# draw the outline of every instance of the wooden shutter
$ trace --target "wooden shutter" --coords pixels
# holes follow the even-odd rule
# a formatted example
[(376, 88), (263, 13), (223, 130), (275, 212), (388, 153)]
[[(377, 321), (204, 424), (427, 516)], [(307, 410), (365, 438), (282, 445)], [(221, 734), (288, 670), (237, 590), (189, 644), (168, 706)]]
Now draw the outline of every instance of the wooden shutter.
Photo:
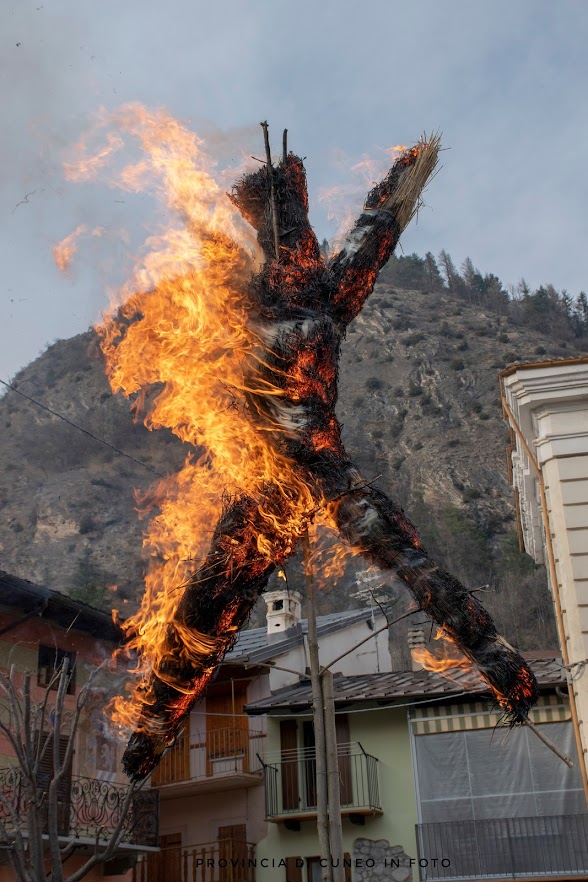
[[(247, 882), (250, 877), (247, 865), (248, 851), (246, 836), (246, 824), (219, 827), (217, 836), (218, 842), (218, 857), (227, 860), (227, 867), (223, 867), (221, 877), (224, 882)], [(235, 867), (230, 861), (237, 861)]]
[(160, 834), (159, 844), (162, 851), (148, 855), (147, 863), (147, 882), (182, 882), (182, 833)]
[[(352, 804), (353, 800), (352, 773), (351, 757), (347, 754), (339, 755), (338, 762), (340, 777), (340, 802), (342, 806)], [(347, 714), (337, 714), (335, 718), (336, 734), (337, 745), (348, 744), (350, 740), (349, 721)]]
[(152, 783), (156, 786), (190, 780), (190, 740), (189, 736), (190, 720), (188, 716), (185, 730), (179, 735), (172, 747), (167, 750), (159, 764), (154, 771), (152, 777)]
[[(300, 858), (294, 857), (286, 857), (286, 882), (303, 882), (302, 877), (302, 868), (300, 865)], [(297, 866), (297, 861), (299, 862)]]
[(305, 760), (304, 760), (306, 796), (305, 807), (310, 808), (315, 808), (317, 804), (316, 771), (316, 758), (314, 753), (315, 745), (315, 738), (314, 725), (313, 721), (303, 721), (303, 742), (305, 750)]
[(207, 757), (207, 777), (214, 772), (209, 760), (235, 756), (242, 757), (242, 770), (248, 772), (248, 742), (249, 738), (248, 719), (243, 710), (247, 700), (247, 682), (217, 684), (209, 689), (206, 696), (206, 735)]
[(351, 861), (351, 857), (350, 853), (344, 853), (344, 862), (345, 882), (352, 882)]
[(298, 810), (299, 805), (298, 763), (297, 738), (297, 723), (295, 719), (280, 720), (280, 734), (282, 769), (282, 778), (281, 782), (282, 794), (282, 808), (286, 811)]
[[(58, 786), (58, 802), (57, 809), (58, 829), (60, 836), (69, 834), (70, 819), (72, 764), (70, 757), (70, 762)], [(49, 737), (49, 742), (39, 765), (37, 776), (37, 787), (41, 792), (48, 793), (50, 785), (55, 773), (53, 762), (53, 756), (54, 734), (44, 733), (42, 737), (44, 745), (47, 737)], [(61, 767), (64, 761), (69, 739), (68, 737), (59, 737), (59, 762)], [(47, 830), (47, 800), (44, 800), (42, 809), (42, 813), (44, 829)]]

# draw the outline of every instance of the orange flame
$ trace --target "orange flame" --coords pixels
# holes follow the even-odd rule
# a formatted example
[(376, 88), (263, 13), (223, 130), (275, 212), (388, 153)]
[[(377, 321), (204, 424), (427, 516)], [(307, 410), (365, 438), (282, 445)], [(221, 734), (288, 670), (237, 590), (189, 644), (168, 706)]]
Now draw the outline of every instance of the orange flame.
[(442, 628), (438, 628), (434, 639), (440, 642), (437, 652), (432, 653), (424, 647), (418, 646), (411, 648), (412, 659), (426, 670), (439, 674), (449, 680), (458, 683), (464, 688), (471, 689), (478, 687), (486, 689), (487, 685), (482, 679), (472, 663), (459, 649), (449, 634)]
[[(70, 268), (73, 258), (77, 250), (77, 241), (80, 236), (88, 231), (86, 225), (80, 224), (74, 231), (64, 238), (61, 242), (54, 246), (53, 251), (55, 261), (60, 271), (65, 272)], [(96, 228), (90, 232), (92, 236), (97, 237), (101, 236), (103, 232), (101, 228)]]
[(77, 227), (74, 231), (64, 238), (61, 242), (54, 246), (53, 251), (55, 261), (58, 267), (62, 272), (66, 272), (70, 267), (72, 259), (76, 252), (77, 248), (77, 240), (80, 235), (86, 231), (86, 226), (82, 224)]
[[(140, 146), (141, 158), (120, 167), (110, 178), (111, 185), (127, 190), (150, 190), (177, 221), (147, 241), (143, 258), (136, 263), (134, 275), (117, 299), (123, 306), (111, 309), (98, 329), (112, 391), (139, 397), (136, 406), (144, 409), (147, 428), (169, 427), (189, 448), (182, 472), (164, 478), (149, 493), (150, 504), (160, 509), (149, 525), (143, 543), (150, 560), (141, 608), (122, 625), (128, 637), (127, 650), (138, 656), (137, 675), (161, 671), (169, 621), (173, 619), (187, 578), (194, 572), (207, 549), (226, 496), (243, 492), (259, 500), (259, 512), (269, 527), (257, 536), (258, 550), (270, 560), (276, 559), (275, 537), (291, 547), (314, 505), (310, 490), (264, 434), (253, 428), (245, 408), (245, 367), (265, 357), (261, 335), (248, 322), (247, 304), (241, 296), (256, 265), (256, 246), (252, 230), (246, 226), (213, 175), (213, 167), (199, 139), (164, 111), (150, 111), (139, 105), (127, 105), (113, 115), (100, 117), (97, 130), (112, 126), (104, 145), (88, 155), (87, 141), (78, 146), (76, 159), (65, 166), (69, 180), (94, 179), (115, 155), (120, 159), (129, 138)], [(134, 728), (144, 696), (140, 681), (134, 685), (130, 703), (121, 698), (115, 702), (114, 720)], [(270, 482), (285, 499), (281, 513), (264, 509), (264, 490)], [(206, 635), (190, 635), (189, 652), (211, 651)], [(159, 390), (148, 404), (147, 391), (155, 386)], [(283, 389), (266, 389), (267, 395), (284, 395)]]

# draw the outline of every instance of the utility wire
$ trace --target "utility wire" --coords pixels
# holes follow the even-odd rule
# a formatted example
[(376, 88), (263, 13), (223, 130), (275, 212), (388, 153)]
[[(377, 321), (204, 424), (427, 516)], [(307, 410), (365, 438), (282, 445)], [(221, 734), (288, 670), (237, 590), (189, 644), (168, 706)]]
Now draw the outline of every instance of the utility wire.
[(123, 451), (117, 447), (82, 427), (33, 398), (29, 396), (13, 385), (1, 379), (0, 383), (9, 389), (53, 416), (58, 418), (96, 441), (106, 446), (118, 454), (130, 460), (146, 469), (152, 473), (160, 477), (166, 477), (164, 475), (148, 464)]

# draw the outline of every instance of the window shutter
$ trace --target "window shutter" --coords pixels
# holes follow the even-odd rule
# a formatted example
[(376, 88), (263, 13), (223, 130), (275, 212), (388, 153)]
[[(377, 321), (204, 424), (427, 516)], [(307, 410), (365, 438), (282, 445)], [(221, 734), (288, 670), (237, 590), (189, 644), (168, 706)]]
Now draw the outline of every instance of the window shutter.
[(299, 806), (298, 763), (297, 740), (297, 721), (293, 719), (285, 719), (280, 721), (280, 732), (282, 771), (281, 789), (282, 793), (282, 806), (284, 810), (297, 810)]
[(286, 882), (302, 882), (302, 872), (301, 859), (298, 857), (286, 857)]

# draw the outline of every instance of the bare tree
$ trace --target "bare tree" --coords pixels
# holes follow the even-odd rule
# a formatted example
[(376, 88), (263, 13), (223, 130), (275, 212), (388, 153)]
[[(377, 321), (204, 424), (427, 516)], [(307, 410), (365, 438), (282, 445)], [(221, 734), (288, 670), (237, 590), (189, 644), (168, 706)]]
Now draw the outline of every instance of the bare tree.
[[(66, 660), (54, 671), (40, 700), (33, 699), (31, 673), (21, 672), (13, 665), (7, 674), (0, 673), (0, 731), (7, 740), (14, 755), (11, 765), (0, 772), (0, 849), (6, 850), (19, 882), (78, 882), (95, 866), (112, 858), (122, 841), (127, 839), (137, 821), (136, 802), (138, 785), (134, 782), (115, 793), (115, 811), (111, 812), (107, 823), (92, 825), (94, 843), (82, 864), (69, 871), (64, 865), (78, 848), (78, 833), (70, 822), (71, 765), (77, 734), (84, 710), (89, 706), (96, 669), (78, 695), (73, 710), (69, 711), (65, 701), (72, 674)], [(91, 811), (81, 806), (87, 820), (91, 820)]]

